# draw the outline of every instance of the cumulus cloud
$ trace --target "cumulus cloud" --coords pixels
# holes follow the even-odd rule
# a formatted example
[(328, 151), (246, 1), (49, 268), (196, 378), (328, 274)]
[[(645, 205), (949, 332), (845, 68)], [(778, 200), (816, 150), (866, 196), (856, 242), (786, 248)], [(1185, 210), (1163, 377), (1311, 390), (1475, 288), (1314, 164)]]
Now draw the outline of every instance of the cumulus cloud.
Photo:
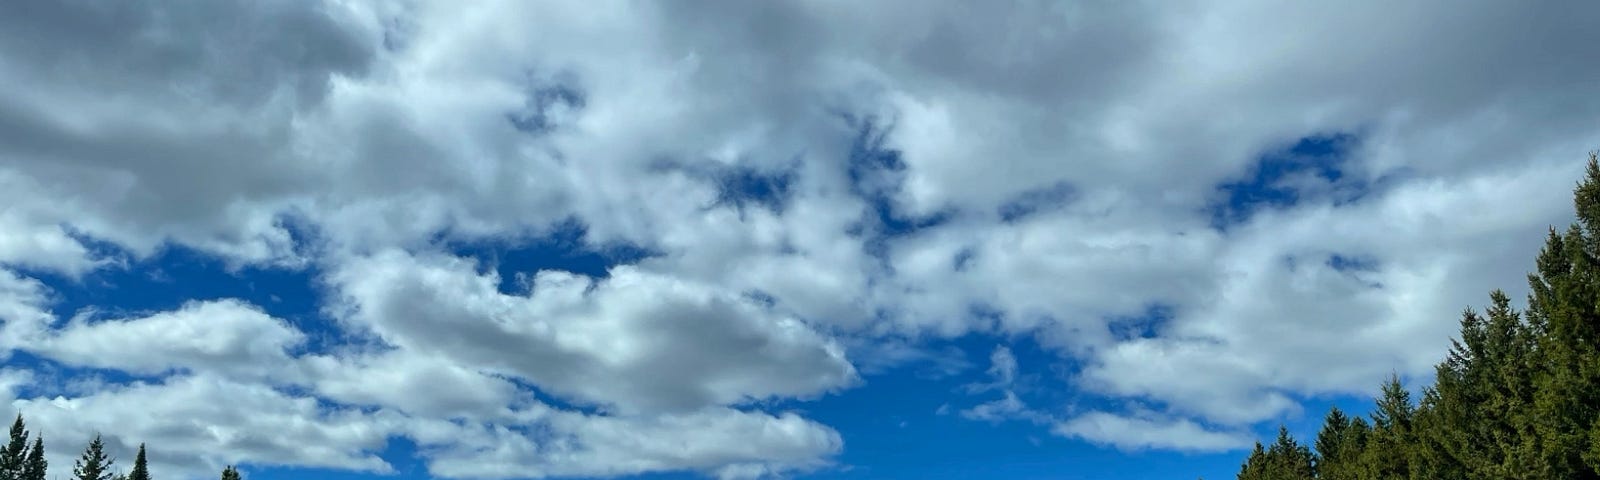
[(104, 435), (113, 455), (128, 460), (141, 441), (163, 446), (151, 452), (153, 468), (188, 478), (207, 476), (226, 464), (287, 465), (326, 467), (381, 473), (392, 471), (392, 467), (375, 453), (384, 447), (390, 429), (379, 419), (355, 409), (325, 408), (313, 397), (292, 396), (260, 383), (244, 383), (209, 374), (174, 376), (159, 383), (140, 383), (113, 387), (82, 397), (37, 398), (12, 402), (35, 430), (47, 432), (52, 446), (48, 451), (51, 465), (72, 465), (75, 450), (96, 435)]
[(304, 341), (304, 335), (281, 320), (273, 318), (253, 306), (234, 300), (189, 303), (176, 310), (133, 319), (110, 319), (93, 321), (81, 315), (44, 336), (24, 339), (26, 349), (69, 365), (99, 368), (112, 368), (135, 374), (154, 375), (176, 370), (198, 370), (226, 372), (233, 377), (264, 377), (273, 375), (290, 357), (286, 351)]
[(556, 270), (537, 273), (526, 296), (499, 293), (497, 275), (478, 275), (469, 261), (451, 257), (412, 257), (395, 251), (357, 260), (332, 274), (331, 281), (344, 297), (338, 308), (347, 311), (345, 322), (369, 331), (387, 343), (416, 354), (444, 356), (457, 362), (522, 378), (549, 392), (577, 401), (627, 412), (681, 411), (769, 398), (815, 395), (850, 385), (856, 378), (855, 370), (844, 357), (842, 347), (794, 319), (776, 315), (750, 300), (692, 283), (618, 266), (602, 281)]
[(27, 339), (36, 337), (53, 320), (53, 316), (47, 311), (48, 289), (36, 279), (19, 275), (10, 270), (0, 268), (0, 359), (7, 358), (14, 349), (24, 346)]
[(645, 417), (598, 417), (570, 412), (533, 412), (538, 418), (535, 424), (557, 433), (553, 440), (534, 439), (521, 432), (496, 425), (460, 429), (448, 426), (417, 437), (420, 445), (439, 447), (429, 468), (434, 475), (451, 478), (527, 478), (622, 475), (665, 470), (693, 469), (727, 478), (754, 478), (822, 467), (826, 456), (839, 452), (843, 444), (837, 432), (791, 413), (768, 415), (714, 407), (690, 413)]
[[(28, 370), (4, 370), (0, 390), (37, 430), (51, 432), (52, 445), (80, 445), (96, 434), (106, 434), (113, 453), (127, 458), (141, 441), (161, 446), (151, 459), (156, 469), (183, 477), (207, 477), (223, 464), (320, 467), (383, 473), (393, 469), (379, 454), (393, 438), (407, 438), (423, 447), (432, 473), (449, 478), (503, 478), (605, 476), (675, 470), (697, 470), (727, 478), (753, 478), (821, 467), (843, 447), (838, 432), (793, 413), (766, 414), (707, 404), (671, 412), (586, 413), (552, 407), (536, 400), (507, 378), (467, 359), (412, 349), (405, 341), (385, 350), (302, 355), (290, 350), (304, 335), (252, 306), (233, 300), (187, 304), (177, 310), (136, 318), (85, 322), (81, 317), (29, 341), (24, 348), (63, 364), (104, 368), (148, 376), (176, 372), (159, 381), (93, 382), (70, 388), (37, 384)], [(774, 388), (805, 378), (749, 365), (702, 381), (735, 389), (757, 379)], [(785, 338), (744, 337), (752, 349), (739, 358), (752, 361), (764, 353), (783, 354)], [(692, 378), (717, 372), (675, 370), (681, 363), (659, 360), (633, 369), (660, 368), (660, 375)], [(853, 372), (834, 346), (815, 344), (816, 354), (832, 359), (840, 379), (852, 379)], [(609, 377), (635, 381), (646, 373), (590, 372), (587, 382), (601, 384)], [(56, 397), (18, 398), (18, 387), (62, 388)], [(647, 343), (658, 339), (580, 338), (575, 329), (562, 338), (583, 343), (617, 341)], [(558, 392), (563, 385), (543, 377), (517, 377)], [(659, 384), (610, 386), (620, 392), (654, 388), (673, 393)], [(53, 450), (51, 461), (70, 465), (70, 447)], [(453, 318), (443, 324), (509, 321), (505, 318)], [(726, 395), (729, 403), (766, 392), (743, 389)], [(545, 283), (547, 292), (581, 298), (582, 290), (562, 292)], [(788, 332), (789, 337), (818, 341), (814, 333)], [(555, 350), (524, 338), (523, 348)], [(604, 363), (607, 358), (589, 358), (584, 363)], [(541, 318), (528, 309), (528, 322)]]
[(1073, 437), (1126, 450), (1165, 449), (1200, 452), (1230, 450), (1248, 446), (1252, 440), (1245, 434), (1210, 430), (1190, 420), (1179, 418), (1150, 418), (1114, 414), (1101, 411), (1090, 411), (1057, 424), (1051, 430), (1058, 435)]

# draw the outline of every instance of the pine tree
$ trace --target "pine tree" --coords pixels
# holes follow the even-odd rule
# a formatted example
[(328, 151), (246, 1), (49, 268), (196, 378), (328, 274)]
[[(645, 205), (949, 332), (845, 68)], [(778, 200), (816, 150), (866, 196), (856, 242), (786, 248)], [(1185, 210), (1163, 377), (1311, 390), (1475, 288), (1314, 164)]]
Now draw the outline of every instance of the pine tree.
[(1412, 432), (1415, 409), (1410, 400), (1410, 394), (1402, 385), (1396, 375), (1392, 375), (1382, 388), (1382, 393), (1372, 414), (1373, 426), (1363, 457), (1364, 471), (1363, 478), (1377, 480), (1406, 479), (1411, 476), (1412, 466), (1411, 458), (1413, 453)]
[(1348, 418), (1338, 407), (1333, 407), (1326, 416), (1324, 424), (1314, 444), (1316, 452), (1315, 463), (1317, 478), (1331, 480), (1355, 480), (1359, 478), (1360, 466), (1360, 457), (1365, 439), (1365, 423), (1359, 419)]
[(1445, 447), (1448, 439), (1459, 436), (1454, 426), (1444, 420), (1445, 403), (1437, 390), (1433, 387), (1424, 387), (1422, 399), (1415, 410), (1413, 426), (1409, 443), (1407, 443), (1410, 478), (1426, 479), (1439, 478), (1466, 479), (1466, 470), (1460, 458)]
[(237, 469), (233, 466), (227, 466), (223, 471), (221, 476), (221, 480), (243, 480), (239, 473)]
[(34, 446), (30, 449), (20, 476), (20, 480), (46, 480), (47, 469), (48, 463), (45, 458), (45, 450), (42, 438), (42, 434), (35, 436)]
[(143, 443), (141, 443), (137, 452), (132, 471), (127, 475), (127, 480), (151, 480), (147, 467), (145, 447)]
[(1266, 454), (1263, 446), (1258, 440), (1255, 444), (1252, 452), (1241, 467), (1241, 472), (1237, 475), (1237, 480), (1267, 480), (1266, 472), (1267, 466)]
[(111, 480), (115, 477), (110, 469), (115, 462), (104, 453), (102, 440), (100, 436), (96, 435), (81, 456), (79, 460), (75, 461), (74, 470), (74, 480)]
[(21, 472), (27, 453), (27, 441), (28, 433), (25, 428), (23, 417), (19, 413), (11, 427), (10, 432), (9, 442), (0, 447), (0, 480), (19, 480)]
[(1280, 426), (1278, 435), (1273, 445), (1268, 448), (1266, 453), (1267, 465), (1267, 478), (1274, 480), (1312, 480), (1314, 475), (1312, 454), (1308, 448), (1300, 444), (1290, 436), (1285, 427)]
[(1586, 454), (1598, 438), (1592, 437), (1595, 423), (1600, 417), (1600, 348), (1600, 267), (1600, 186), (1600, 166), (1595, 153), (1591, 153), (1585, 178), (1575, 190), (1574, 205), (1578, 219), (1561, 237), (1552, 234), (1539, 260), (1539, 272), (1529, 279), (1532, 290), (1529, 308), (1530, 317), (1538, 317), (1540, 329), (1536, 344), (1541, 361), (1534, 373), (1533, 407), (1531, 413), (1538, 462), (1533, 466), (1541, 477), (1586, 480), (1600, 479), (1600, 458)]

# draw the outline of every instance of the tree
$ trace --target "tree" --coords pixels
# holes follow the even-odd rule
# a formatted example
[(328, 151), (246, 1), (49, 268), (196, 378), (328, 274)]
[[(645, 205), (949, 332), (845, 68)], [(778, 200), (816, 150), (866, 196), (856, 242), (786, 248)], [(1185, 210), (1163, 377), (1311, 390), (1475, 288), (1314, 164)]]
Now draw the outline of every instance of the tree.
[(96, 435), (81, 456), (74, 464), (74, 480), (111, 480), (115, 477), (109, 468), (114, 464), (114, 460), (107, 456), (103, 450), (103, 443), (100, 435)]
[(226, 467), (223, 471), (221, 476), (221, 480), (243, 480), (238, 471), (235, 467), (230, 465)]
[(151, 480), (147, 467), (146, 458), (145, 445), (141, 443), (137, 452), (132, 471), (127, 475), (127, 480)]
[(30, 450), (24, 464), (19, 480), (46, 480), (46, 476), (48, 463), (44, 456), (45, 451), (41, 433), (35, 436), (35, 441), (33, 446)]
[(1305, 446), (1301, 445), (1289, 434), (1284, 426), (1280, 426), (1278, 436), (1272, 446), (1268, 448), (1266, 455), (1268, 468), (1267, 478), (1274, 480), (1312, 480), (1314, 476), (1312, 452)]
[[(1528, 315), (1538, 330), (1535, 343), (1539, 361), (1531, 372), (1534, 379), (1531, 412), (1534, 462), (1533, 469), (1540, 477), (1588, 480), (1600, 478), (1600, 456), (1587, 454), (1596, 440), (1594, 424), (1600, 420), (1600, 338), (1600, 166), (1595, 153), (1591, 151), (1585, 177), (1575, 189), (1573, 200), (1578, 219), (1561, 236), (1552, 231), (1538, 261), (1538, 272), (1529, 277), (1531, 290)], [(1525, 441), (1520, 451), (1530, 451)]]
[(1317, 478), (1331, 480), (1355, 480), (1359, 478), (1360, 468), (1360, 457), (1363, 450), (1366, 434), (1366, 425), (1363, 420), (1346, 416), (1339, 408), (1333, 407), (1325, 417), (1325, 422), (1316, 439), (1314, 445), (1316, 451), (1315, 468)]
[(1410, 395), (1400, 382), (1397, 375), (1393, 375), (1382, 385), (1382, 393), (1372, 414), (1373, 426), (1363, 457), (1364, 478), (1374, 480), (1404, 479), (1411, 476), (1412, 466), (1411, 458), (1413, 450), (1412, 433), (1415, 409), (1410, 400)]
[(1267, 480), (1266, 474), (1267, 464), (1265, 451), (1261, 443), (1257, 441), (1252, 452), (1241, 467), (1241, 472), (1237, 475), (1237, 480)]
[(27, 454), (27, 441), (28, 433), (25, 428), (23, 417), (19, 413), (11, 427), (10, 432), (9, 442), (0, 447), (0, 480), (18, 480)]

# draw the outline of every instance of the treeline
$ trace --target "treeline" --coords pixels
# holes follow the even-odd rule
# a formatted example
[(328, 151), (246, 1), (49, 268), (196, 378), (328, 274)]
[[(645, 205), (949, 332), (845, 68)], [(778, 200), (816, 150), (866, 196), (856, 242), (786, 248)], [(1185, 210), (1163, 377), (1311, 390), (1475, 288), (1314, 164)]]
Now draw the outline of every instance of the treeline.
[[(42, 433), (34, 436), (30, 447), (29, 436), (23, 417), (19, 414), (10, 429), (9, 442), (0, 447), (0, 480), (47, 480), (48, 463), (45, 457), (45, 447)], [(74, 462), (72, 480), (151, 480), (144, 444), (140, 444), (131, 471), (126, 473), (113, 472), (114, 460), (105, 453), (101, 437), (97, 434), (90, 442), (78, 460)], [(229, 466), (222, 471), (221, 480), (242, 480), (236, 468)]]
[(1300, 444), (1281, 427), (1276, 441), (1265, 448), (1258, 442), (1237, 476), (1238, 480), (1541, 479), (1600, 480), (1600, 327), (1600, 170), (1595, 153), (1590, 154), (1586, 176), (1575, 189), (1576, 221), (1563, 234), (1552, 228), (1528, 281), (1531, 288), (1526, 310), (1518, 312), (1503, 291), (1492, 292), (1489, 307), (1481, 314), (1468, 308), (1461, 317), (1459, 339), (1453, 341), (1447, 357), (1436, 367), (1436, 384), (1424, 388), (1417, 403), (1393, 376), (1382, 387), (1370, 420), (1350, 417), (1332, 408), (1312, 446)]

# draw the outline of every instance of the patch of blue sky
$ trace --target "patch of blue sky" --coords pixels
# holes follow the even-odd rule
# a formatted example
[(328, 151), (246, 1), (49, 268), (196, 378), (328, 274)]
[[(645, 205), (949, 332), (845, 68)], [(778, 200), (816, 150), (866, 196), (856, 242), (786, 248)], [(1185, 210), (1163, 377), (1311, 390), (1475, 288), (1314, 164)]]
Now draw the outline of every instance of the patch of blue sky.
[(1231, 227), (1246, 222), (1255, 214), (1264, 210), (1289, 208), (1318, 195), (1327, 196), (1337, 203), (1352, 201), (1366, 194), (1371, 186), (1346, 174), (1346, 164), (1350, 152), (1359, 145), (1360, 137), (1347, 132), (1303, 137), (1284, 147), (1265, 152), (1252, 165), (1248, 173), (1240, 178), (1218, 185), (1216, 189), (1218, 197), (1208, 208), (1213, 228), (1225, 231)]

